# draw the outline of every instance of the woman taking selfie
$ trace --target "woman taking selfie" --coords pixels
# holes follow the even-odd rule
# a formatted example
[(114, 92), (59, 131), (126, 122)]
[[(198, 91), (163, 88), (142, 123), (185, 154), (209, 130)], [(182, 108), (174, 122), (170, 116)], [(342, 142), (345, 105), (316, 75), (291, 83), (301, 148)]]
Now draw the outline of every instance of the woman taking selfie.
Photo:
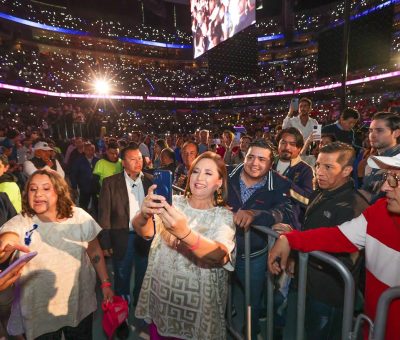
[(61, 339), (63, 333), (65, 339), (91, 339), (93, 313), (97, 307), (95, 288), (95, 269), (100, 279), (104, 300), (111, 300), (113, 295), (102, 252), (96, 237), (101, 229), (91, 216), (81, 209), (73, 206), (67, 184), (56, 172), (49, 170), (38, 170), (28, 179), (23, 197), (23, 205), (22, 212), (4, 224), (0, 232), (0, 262), (6, 261), (16, 249), (24, 252), (37, 251), (38, 255), (25, 265), (19, 283), (20, 295), (14, 301), (8, 326), (8, 330), (11, 335), (25, 334), (27, 339)]
[(188, 173), (188, 183), (183, 196), (173, 196), (172, 205), (168, 204), (164, 197), (154, 194), (155, 184), (150, 188), (139, 212), (133, 220), (136, 232), (143, 237), (153, 239), (149, 256), (149, 262), (135, 314), (150, 324), (150, 339), (178, 338), (183, 339), (226, 339), (225, 318), (225, 310), (228, 286), (228, 272), (234, 269), (235, 228), (232, 214), (225, 206), (225, 199), (227, 192), (227, 174), (225, 164), (220, 156), (211, 152), (205, 152), (194, 161)]

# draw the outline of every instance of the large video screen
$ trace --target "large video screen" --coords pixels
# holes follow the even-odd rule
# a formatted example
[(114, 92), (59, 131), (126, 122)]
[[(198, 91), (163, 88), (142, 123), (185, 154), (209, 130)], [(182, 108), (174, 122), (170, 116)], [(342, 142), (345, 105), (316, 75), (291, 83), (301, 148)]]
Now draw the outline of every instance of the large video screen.
[(191, 12), (194, 54), (194, 58), (199, 57), (207, 51), (221, 43), (247, 27), (255, 23), (256, 4), (256, 0), (191, 0)]

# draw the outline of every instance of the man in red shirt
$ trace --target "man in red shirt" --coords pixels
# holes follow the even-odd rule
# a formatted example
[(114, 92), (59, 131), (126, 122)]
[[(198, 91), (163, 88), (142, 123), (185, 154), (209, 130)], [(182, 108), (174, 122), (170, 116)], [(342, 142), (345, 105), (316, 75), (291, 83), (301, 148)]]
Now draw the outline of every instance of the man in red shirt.
[[(377, 302), (382, 293), (388, 288), (400, 285), (400, 168), (400, 154), (392, 157), (376, 156), (369, 159), (368, 164), (373, 168), (384, 170), (384, 177), (385, 181), (381, 189), (386, 193), (386, 197), (379, 200), (373, 205), (366, 209), (360, 216), (342, 224), (336, 227), (320, 228), (302, 232), (295, 231), (280, 236), (269, 255), (268, 263), (271, 273), (277, 274), (286, 268), (287, 259), (291, 249), (307, 252), (318, 250), (334, 253), (347, 252), (352, 253), (365, 247), (366, 261), (365, 312), (370, 318), (375, 319)], [(400, 339), (400, 323), (398, 319), (400, 312), (400, 298), (392, 302), (389, 308), (385, 339)], [(276, 259), (281, 258), (280, 265)]]

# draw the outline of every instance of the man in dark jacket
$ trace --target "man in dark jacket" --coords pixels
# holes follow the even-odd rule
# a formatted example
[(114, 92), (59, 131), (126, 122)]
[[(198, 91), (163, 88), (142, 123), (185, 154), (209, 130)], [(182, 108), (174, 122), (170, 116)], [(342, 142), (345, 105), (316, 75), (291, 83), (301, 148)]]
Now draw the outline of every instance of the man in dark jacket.
[(357, 123), (360, 117), (360, 115), (358, 111), (352, 108), (345, 108), (340, 114), (338, 121), (334, 123), (327, 125), (322, 128), (322, 134), (331, 134), (335, 136), (336, 140), (353, 146), (356, 150), (360, 148), (361, 143), (357, 138), (355, 131), (353, 129)]
[(79, 206), (85, 210), (88, 211), (90, 200), (92, 207), (96, 212), (97, 208), (97, 195), (94, 175), (93, 174), (93, 170), (96, 164), (100, 159), (95, 156), (95, 146), (89, 142), (86, 142), (83, 147), (83, 154), (79, 157), (71, 164), (70, 171), (70, 175), (71, 187), (75, 190), (79, 189)]
[[(367, 200), (357, 190), (351, 177), (355, 155), (355, 151), (350, 145), (339, 142), (334, 142), (321, 148), (316, 164), (316, 176), (319, 189), (314, 194), (305, 214), (304, 230), (308, 230), (326, 226), (335, 226), (359, 216), (368, 206)], [(308, 264), (306, 314), (306, 322), (305, 329), (308, 339), (340, 339), (342, 310), (343, 305), (344, 287), (340, 274), (325, 263), (311, 257)], [(296, 320), (297, 292), (290, 291), (288, 301), (288, 310), (286, 324), (284, 332), (284, 339), (295, 339)], [(361, 265), (361, 255), (357, 252), (352, 254), (332, 254), (345, 264), (353, 274), (355, 279), (358, 278)]]
[[(121, 153), (123, 172), (105, 178), (102, 185), (99, 198), (99, 224), (103, 229), (99, 236), (101, 246), (106, 256), (111, 256), (114, 272), (114, 285), (115, 293), (130, 302), (130, 280), (133, 264), (135, 268), (135, 282), (133, 294), (133, 306), (137, 303), (138, 298), (142, 283), (147, 267), (148, 254), (151, 242), (143, 239), (135, 233), (132, 223), (132, 219), (140, 208), (149, 188), (153, 184), (146, 175), (142, 173), (143, 163), (142, 155), (137, 145), (133, 144), (123, 149)], [(117, 331), (118, 338), (126, 338), (129, 330), (125, 322)]]
[(293, 208), (301, 224), (303, 224), (304, 214), (310, 198), (313, 192), (313, 179), (314, 175), (313, 170), (308, 164), (301, 160), (300, 153), (304, 145), (304, 140), (300, 131), (293, 127), (281, 130), (277, 137), (279, 157), (272, 168), (288, 179), (291, 183), (290, 195), (293, 204)]
[[(236, 297), (239, 290), (243, 292), (245, 279), (244, 266), (244, 233), (252, 224), (270, 227), (276, 223), (292, 221), (291, 202), (288, 196), (291, 186), (290, 182), (271, 169), (273, 158), (273, 147), (265, 141), (261, 140), (251, 143), (244, 160), (244, 163), (233, 170), (228, 179), (228, 203), (234, 213), (234, 221), (237, 227), (237, 256), (235, 272), (236, 276), (234, 287)], [(258, 322), (260, 311), (260, 306), (264, 288), (267, 253), (267, 238), (265, 234), (252, 230), (250, 235), (251, 241), (251, 257), (250, 261), (251, 271), (251, 304), (253, 308), (252, 313), (252, 333), (255, 338), (259, 330)]]
[(17, 215), (17, 213), (6, 193), (0, 192), (0, 227), (9, 220), (16, 215)]

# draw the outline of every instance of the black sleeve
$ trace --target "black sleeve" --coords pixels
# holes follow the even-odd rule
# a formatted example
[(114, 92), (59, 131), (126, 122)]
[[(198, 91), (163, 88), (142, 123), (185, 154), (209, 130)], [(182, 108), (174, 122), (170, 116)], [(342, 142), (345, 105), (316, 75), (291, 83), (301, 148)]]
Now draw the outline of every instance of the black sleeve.
[(17, 213), (8, 196), (6, 193), (0, 193), (0, 226), (1, 226), (13, 217), (17, 215)]

